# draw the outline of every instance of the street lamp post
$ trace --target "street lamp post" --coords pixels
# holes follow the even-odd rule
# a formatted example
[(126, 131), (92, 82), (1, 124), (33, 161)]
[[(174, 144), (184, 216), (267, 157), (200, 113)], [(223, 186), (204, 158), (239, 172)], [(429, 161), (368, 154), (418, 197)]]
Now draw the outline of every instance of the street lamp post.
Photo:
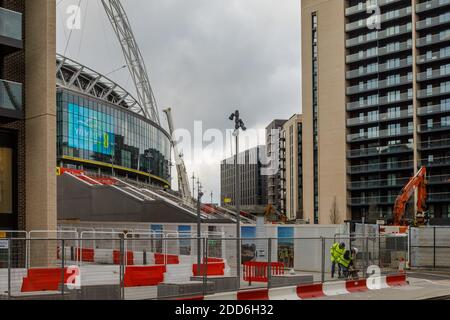
[(201, 186), (199, 180), (197, 182), (197, 235), (197, 273), (200, 277), (201, 267), (201, 240), (200, 242), (201, 236), (201, 198), (203, 197), (203, 193), (201, 190)]
[(240, 230), (240, 182), (239, 163), (238, 159), (239, 151), (239, 129), (246, 130), (245, 124), (241, 118), (238, 109), (233, 114), (232, 113), (228, 119), (235, 122), (235, 129), (233, 134), (235, 137), (236, 154), (235, 155), (235, 195), (236, 217), (236, 234), (237, 242), (236, 246), (237, 262), (237, 273), (238, 289), (240, 286), (241, 264), (241, 248), (240, 239), (241, 235)]

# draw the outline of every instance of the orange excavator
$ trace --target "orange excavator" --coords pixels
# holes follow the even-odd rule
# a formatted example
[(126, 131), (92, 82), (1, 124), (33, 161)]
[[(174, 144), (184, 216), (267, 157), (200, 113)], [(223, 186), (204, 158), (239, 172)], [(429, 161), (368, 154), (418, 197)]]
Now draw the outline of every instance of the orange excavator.
[(393, 222), (395, 226), (403, 226), (407, 225), (405, 218), (405, 211), (407, 203), (413, 195), (415, 190), (418, 190), (417, 205), (417, 212), (414, 221), (415, 225), (421, 225), (425, 224), (426, 205), (427, 193), (426, 187), (427, 183), (426, 178), (427, 171), (425, 167), (422, 167), (416, 175), (412, 178), (411, 178), (407, 184), (402, 190), (399, 196), (397, 197), (394, 208), (394, 222)]

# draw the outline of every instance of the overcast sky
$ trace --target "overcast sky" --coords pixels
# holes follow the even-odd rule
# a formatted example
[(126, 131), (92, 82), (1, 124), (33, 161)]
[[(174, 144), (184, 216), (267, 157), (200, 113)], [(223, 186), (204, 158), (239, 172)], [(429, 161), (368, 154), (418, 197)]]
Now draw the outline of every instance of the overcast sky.
[[(122, 0), (133, 30), (145, 60), (160, 111), (168, 106), (172, 107), (175, 126), (193, 132), (194, 121), (202, 121), (203, 130), (217, 129), (224, 133), (233, 126), (228, 116), (238, 107), (248, 129), (262, 130), (274, 119), (287, 119), (296, 113), (301, 113), (300, 34), (300, 0)], [(57, 0), (57, 52), (65, 55), (106, 75), (125, 64), (120, 47), (105, 14), (100, 0)], [(214, 192), (214, 201), (218, 203), (220, 194), (220, 159), (222, 152), (208, 153), (208, 163), (193, 162), (191, 155), (199, 152), (199, 148), (191, 153), (183, 144), (189, 176), (194, 172), (201, 180), (207, 195), (205, 201), (210, 201), (210, 192)], [(66, 13), (68, 5), (76, 5), (81, 2), (81, 30), (70, 31), (66, 27), (66, 20), (70, 17)], [(107, 75), (131, 92), (135, 93), (127, 68)], [(250, 139), (249, 146), (265, 143), (262, 134), (260, 140)], [(161, 114), (161, 122), (166, 122), (165, 117)], [(215, 144), (211, 149), (219, 149)], [(175, 168), (172, 175), (176, 177)]]

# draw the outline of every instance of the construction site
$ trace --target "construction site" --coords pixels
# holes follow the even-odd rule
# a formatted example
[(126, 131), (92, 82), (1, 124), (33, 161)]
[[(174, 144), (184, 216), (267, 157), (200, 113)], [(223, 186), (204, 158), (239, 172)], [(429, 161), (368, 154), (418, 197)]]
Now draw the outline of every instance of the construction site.
[[(111, 29), (110, 33), (120, 45), (135, 93), (130, 93), (121, 83), (62, 53), (51, 58), (55, 89), (55, 157), (50, 167), (55, 166), (55, 213), (47, 224), (24, 222), (4, 219), (0, 232), (0, 300), (413, 300), (448, 299), (450, 295), (450, 226), (445, 223), (450, 215), (447, 146), (448, 133), (442, 133), (441, 144), (416, 151), (405, 160), (400, 156), (383, 161), (385, 155), (399, 152), (389, 148), (395, 144), (391, 139), (385, 149), (360, 140), (371, 139), (364, 130), (356, 132), (351, 118), (342, 121), (348, 144), (340, 161), (334, 161), (336, 152), (324, 161), (317, 160), (341, 145), (333, 143), (334, 134), (317, 139), (317, 114), (307, 115), (315, 121), (311, 142), (330, 140), (319, 156), (317, 145), (306, 151), (309, 140), (297, 141), (298, 172), (290, 168), (291, 178), (286, 178), (286, 166), (281, 168), (282, 183), (271, 181), (269, 188), (277, 189), (285, 205), (280, 206), (262, 195), (258, 211), (241, 207), (242, 180), (249, 176), (239, 171), (239, 133), (247, 130), (239, 112), (231, 109), (236, 149), (232, 158), (229, 191), (218, 204), (202, 201), (204, 190), (189, 177), (182, 151), (175, 137), (177, 107), (163, 109), (162, 119), (139, 44), (143, 39), (136, 39), (122, 0), (96, 0), (101, 4)], [(347, 18), (348, 50), (353, 52), (351, 33), (357, 31), (363, 2), (350, 0), (340, 7)], [(380, 6), (399, 10), (399, 16), (382, 15), (383, 23), (407, 17), (407, 12), (398, 1), (381, 1)], [(450, 1), (414, 1), (413, 6), (419, 16), (425, 4), (434, 5), (430, 10), (450, 9)], [(358, 102), (347, 89), (347, 117), (371, 121), (364, 112), (357, 115), (351, 105)], [(13, 24), (22, 32), (21, 14), (0, 7), (0, 13), (13, 14)], [(14, 94), (4, 79), (0, 93), (13, 102)], [(376, 160), (356, 159), (358, 150), (368, 157), (375, 148)], [(13, 42), (5, 55), (20, 52), (22, 44)], [(317, 37), (317, 18), (311, 15), (312, 37)], [(307, 10), (321, 8), (315, 1), (307, 1)], [(448, 16), (445, 21), (433, 20), (433, 27), (448, 25)], [(415, 121), (410, 127), (425, 130), (426, 124)], [(350, 61), (347, 70), (348, 82), (354, 82)], [(324, 164), (336, 166), (344, 173), (324, 169)], [(431, 151), (443, 148), (441, 157), (433, 157)], [(20, 207), (21, 196), (14, 196), (14, 206)], [(448, 130), (448, 123), (443, 120), (439, 129)], [(392, 177), (390, 171), (400, 169), (402, 174)], [(302, 121), (305, 128), (305, 115), (289, 121)], [(369, 211), (375, 211), (375, 219), (368, 219)], [(316, 38), (311, 41), (315, 55)], [(432, 101), (426, 100), (427, 108), (432, 108)], [(280, 141), (286, 143), (288, 137), (280, 136)], [(360, 83), (360, 90), (371, 90)], [(377, 132), (378, 144), (384, 142)], [(333, 201), (332, 213), (327, 205)], [(356, 174), (376, 177), (367, 179)], [(414, 69), (414, 75), (420, 78), (420, 73)], [(391, 138), (398, 128), (393, 126)], [(289, 145), (280, 147), (285, 153)], [(172, 188), (176, 178), (178, 189)]]

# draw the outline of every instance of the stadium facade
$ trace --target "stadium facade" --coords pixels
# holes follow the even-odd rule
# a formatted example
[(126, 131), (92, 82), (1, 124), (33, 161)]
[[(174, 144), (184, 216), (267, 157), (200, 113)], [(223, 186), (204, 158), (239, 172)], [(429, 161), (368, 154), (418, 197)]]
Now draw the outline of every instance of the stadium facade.
[(171, 149), (170, 135), (161, 126), (143, 116), (139, 104), (131, 94), (117, 84), (101, 74), (66, 57), (58, 55), (56, 60), (57, 106), (57, 163), (58, 167), (84, 171), (92, 174), (118, 177), (165, 187), (170, 187)]

